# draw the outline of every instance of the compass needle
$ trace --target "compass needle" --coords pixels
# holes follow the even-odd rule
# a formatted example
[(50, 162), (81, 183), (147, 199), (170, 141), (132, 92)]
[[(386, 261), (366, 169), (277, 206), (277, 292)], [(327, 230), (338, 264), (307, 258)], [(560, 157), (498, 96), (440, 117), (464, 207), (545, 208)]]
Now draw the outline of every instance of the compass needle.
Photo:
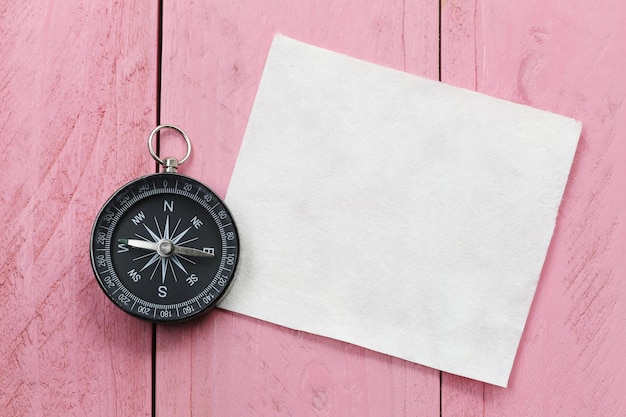
[(135, 239), (118, 239), (118, 243), (122, 243), (134, 248), (145, 249), (155, 251), (157, 250), (157, 243), (155, 242), (146, 241)]
[(215, 257), (214, 253), (208, 252), (198, 249), (183, 246), (179, 246), (177, 245), (174, 249), (174, 253), (182, 255), (200, 257)]
[[(117, 307), (136, 317), (155, 322), (173, 322), (185, 320), (210, 310), (225, 294), (233, 279), (239, 255), (239, 238), (231, 213), (216, 193), (200, 182), (176, 172), (178, 166), (188, 158), (191, 144), (185, 133), (171, 125), (157, 126), (148, 139), (150, 154), (164, 167), (164, 172), (144, 176), (128, 182), (110, 197), (97, 215), (92, 229), (90, 249), (92, 269), (102, 290)], [(177, 130), (188, 144), (188, 153), (180, 161), (173, 158), (160, 159), (153, 150), (152, 141), (155, 133), (164, 128)]]

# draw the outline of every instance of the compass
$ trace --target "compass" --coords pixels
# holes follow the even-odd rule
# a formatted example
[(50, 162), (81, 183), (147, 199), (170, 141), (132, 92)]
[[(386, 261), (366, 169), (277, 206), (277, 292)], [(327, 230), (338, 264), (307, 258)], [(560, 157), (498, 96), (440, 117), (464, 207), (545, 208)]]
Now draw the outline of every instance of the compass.
[[(124, 311), (136, 317), (155, 322), (174, 322), (188, 319), (209, 311), (225, 294), (233, 279), (238, 259), (239, 249), (238, 233), (231, 214), (225, 204), (209, 187), (194, 179), (177, 173), (178, 166), (187, 160), (191, 151), (191, 143), (185, 132), (173, 125), (159, 125), (149, 134), (148, 147), (153, 158), (163, 166), (163, 172), (138, 178), (124, 185), (109, 198), (98, 214), (92, 229), (90, 250), (92, 267), (99, 285), (111, 301)], [(172, 129), (181, 134), (187, 145), (187, 153), (180, 161), (171, 157), (160, 159), (153, 148), (153, 138), (158, 131), (165, 128)]]

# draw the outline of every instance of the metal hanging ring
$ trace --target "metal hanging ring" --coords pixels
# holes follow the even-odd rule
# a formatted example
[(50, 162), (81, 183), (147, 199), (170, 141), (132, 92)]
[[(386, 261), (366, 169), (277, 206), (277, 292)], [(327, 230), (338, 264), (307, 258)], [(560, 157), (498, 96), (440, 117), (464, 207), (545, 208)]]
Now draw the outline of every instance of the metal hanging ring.
[(189, 138), (185, 132), (177, 126), (171, 125), (158, 125), (150, 134), (148, 140), (148, 145), (149, 151), (151, 155), (160, 165), (165, 166), (165, 161), (158, 156), (155, 151), (153, 145), (153, 139), (157, 132), (161, 130), (166, 128), (174, 130), (181, 134), (185, 141), (187, 146), (187, 150), (186, 154), (182, 159), (177, 161), (179, 165), (185, 162), (189, 158), (191, 151), (191, 143)]

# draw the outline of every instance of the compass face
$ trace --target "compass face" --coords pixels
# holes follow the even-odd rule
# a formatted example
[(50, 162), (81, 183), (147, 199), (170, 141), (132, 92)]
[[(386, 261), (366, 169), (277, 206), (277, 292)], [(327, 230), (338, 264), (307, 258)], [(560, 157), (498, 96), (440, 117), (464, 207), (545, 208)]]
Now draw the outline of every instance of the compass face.
[(99, 284), (110, 299), (119, 307), (134, 316), (152, 321), (169, 322), (184, 320), (205, 312), (215, 305), (224, 294), (232, 281), (238, 258), (239, 247), (237, 231), (231, 215), (224, 203), (208, 187), (186, 176), (170, 173), (163, 173), (143, 177), (129, 183), (116, 192), (102, 208), (94, 224), (91, 241), (91, 261)]

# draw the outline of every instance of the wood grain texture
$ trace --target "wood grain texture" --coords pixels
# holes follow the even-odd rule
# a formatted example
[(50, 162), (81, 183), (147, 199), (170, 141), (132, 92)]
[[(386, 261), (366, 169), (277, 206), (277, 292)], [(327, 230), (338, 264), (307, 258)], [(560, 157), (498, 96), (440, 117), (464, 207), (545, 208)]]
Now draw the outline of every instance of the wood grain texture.
[[(412, 73), (437, 79), (441, 54), (441, 78), (445, 82), (574, 117), (584, 122), (583, 132), (546, 263), (517, 356), (509, 388), (503, 389), (443, 373), (441, 378), (442, 416), (626, 416), (626, 373), (622, 362), (626, 344), (626, 231), (626, 109), (625, 4), (590, 0), (506, 2), (478, 0), (441, 0), (441, 52), (438, 48), (439, 2), (429, 0), (253, 1), (249, 0), (213, 1), (164, 2), (162, 106), (161, 121), (181, 125), (190, 135), (195, 148), (190, 160), (181, 170), (225, 194), (273, 34), (279, 32), (299, 40)], [(0, 198), (0, 217), (4, 237), (0, 241), (0, 404), (2, 416), (151, 416), (151, 326), (124, 314), (107, 300), (93, 278), (87, 250), (92, 221), (107, 197), (125, 182), (155, 170), (143, 142), (156, 121), (157, 2), (74, 0), (70, 2), (29, 1), (0, 3), (0, 148), (4, 154), (5, 183)], [(159, 326), (156, 359), (156, 415), (439, 416), (439, 372), (349, 345), (218, 310), (205, 317), (179, 326)], [(181, 143), (162, 135), (163, 154), (179, 155)]]
[(0, 148), (3, 153), (4, 182), (0, 196), (0, 216), (3, 234), (0, 243), (0, 311), (2, 335), (0, 342), (0, 414), (8, 416), (148, 416), (151, 412), (151, 326), (126, 316), (110, 303), (97, 285), (90, 267), (89, 248), (91, 225), (101, 205), (118, 186), (136, 176), (154, 170), (143, 141), (155, 120), (157, 11), (149, 2), (101, 2), (88, 0), (69, 2), (1, 2), (0, 14)]
[[(182, 172), (204, 181), (224, 196), (272, 39), (278, 33), (377, 63), (434, 78), (438, 76), (438, 3), (430, 1), (262, 1), (238, 1), (188, 2), (184, 8), (167, 2), (163, 11), (163, 60), (162, 121), (178, 124), (186, 129), (194, 144), (194, 154)], [(439, 372), (338, 342), (293, 331), (220, 310), (203, 319), (176, 327), (159, 326), (156, 365), (157, 416), (185, 415), (206, 416), (271, 415), (276, 416), (367, 415), (434, 416), (439, 415)]]
[(442, 11), (442, 79), (447, 82), (573, 117), (583, 122), (583, 132), (559, 215), (556, 229), (507, 390), (448, 375), (443, 375), (443, 416), (609, 416), (626, 415), (626, 378), (622, 355), (626, 347), (626, 280), (625, 233), (623, 224), (626, 219), (626, 111), (624, 107), (626, 58), (624, 51), (626, 7), (623, 3), (594, 1), (516, 2), (461, 1), (449, 0)]

